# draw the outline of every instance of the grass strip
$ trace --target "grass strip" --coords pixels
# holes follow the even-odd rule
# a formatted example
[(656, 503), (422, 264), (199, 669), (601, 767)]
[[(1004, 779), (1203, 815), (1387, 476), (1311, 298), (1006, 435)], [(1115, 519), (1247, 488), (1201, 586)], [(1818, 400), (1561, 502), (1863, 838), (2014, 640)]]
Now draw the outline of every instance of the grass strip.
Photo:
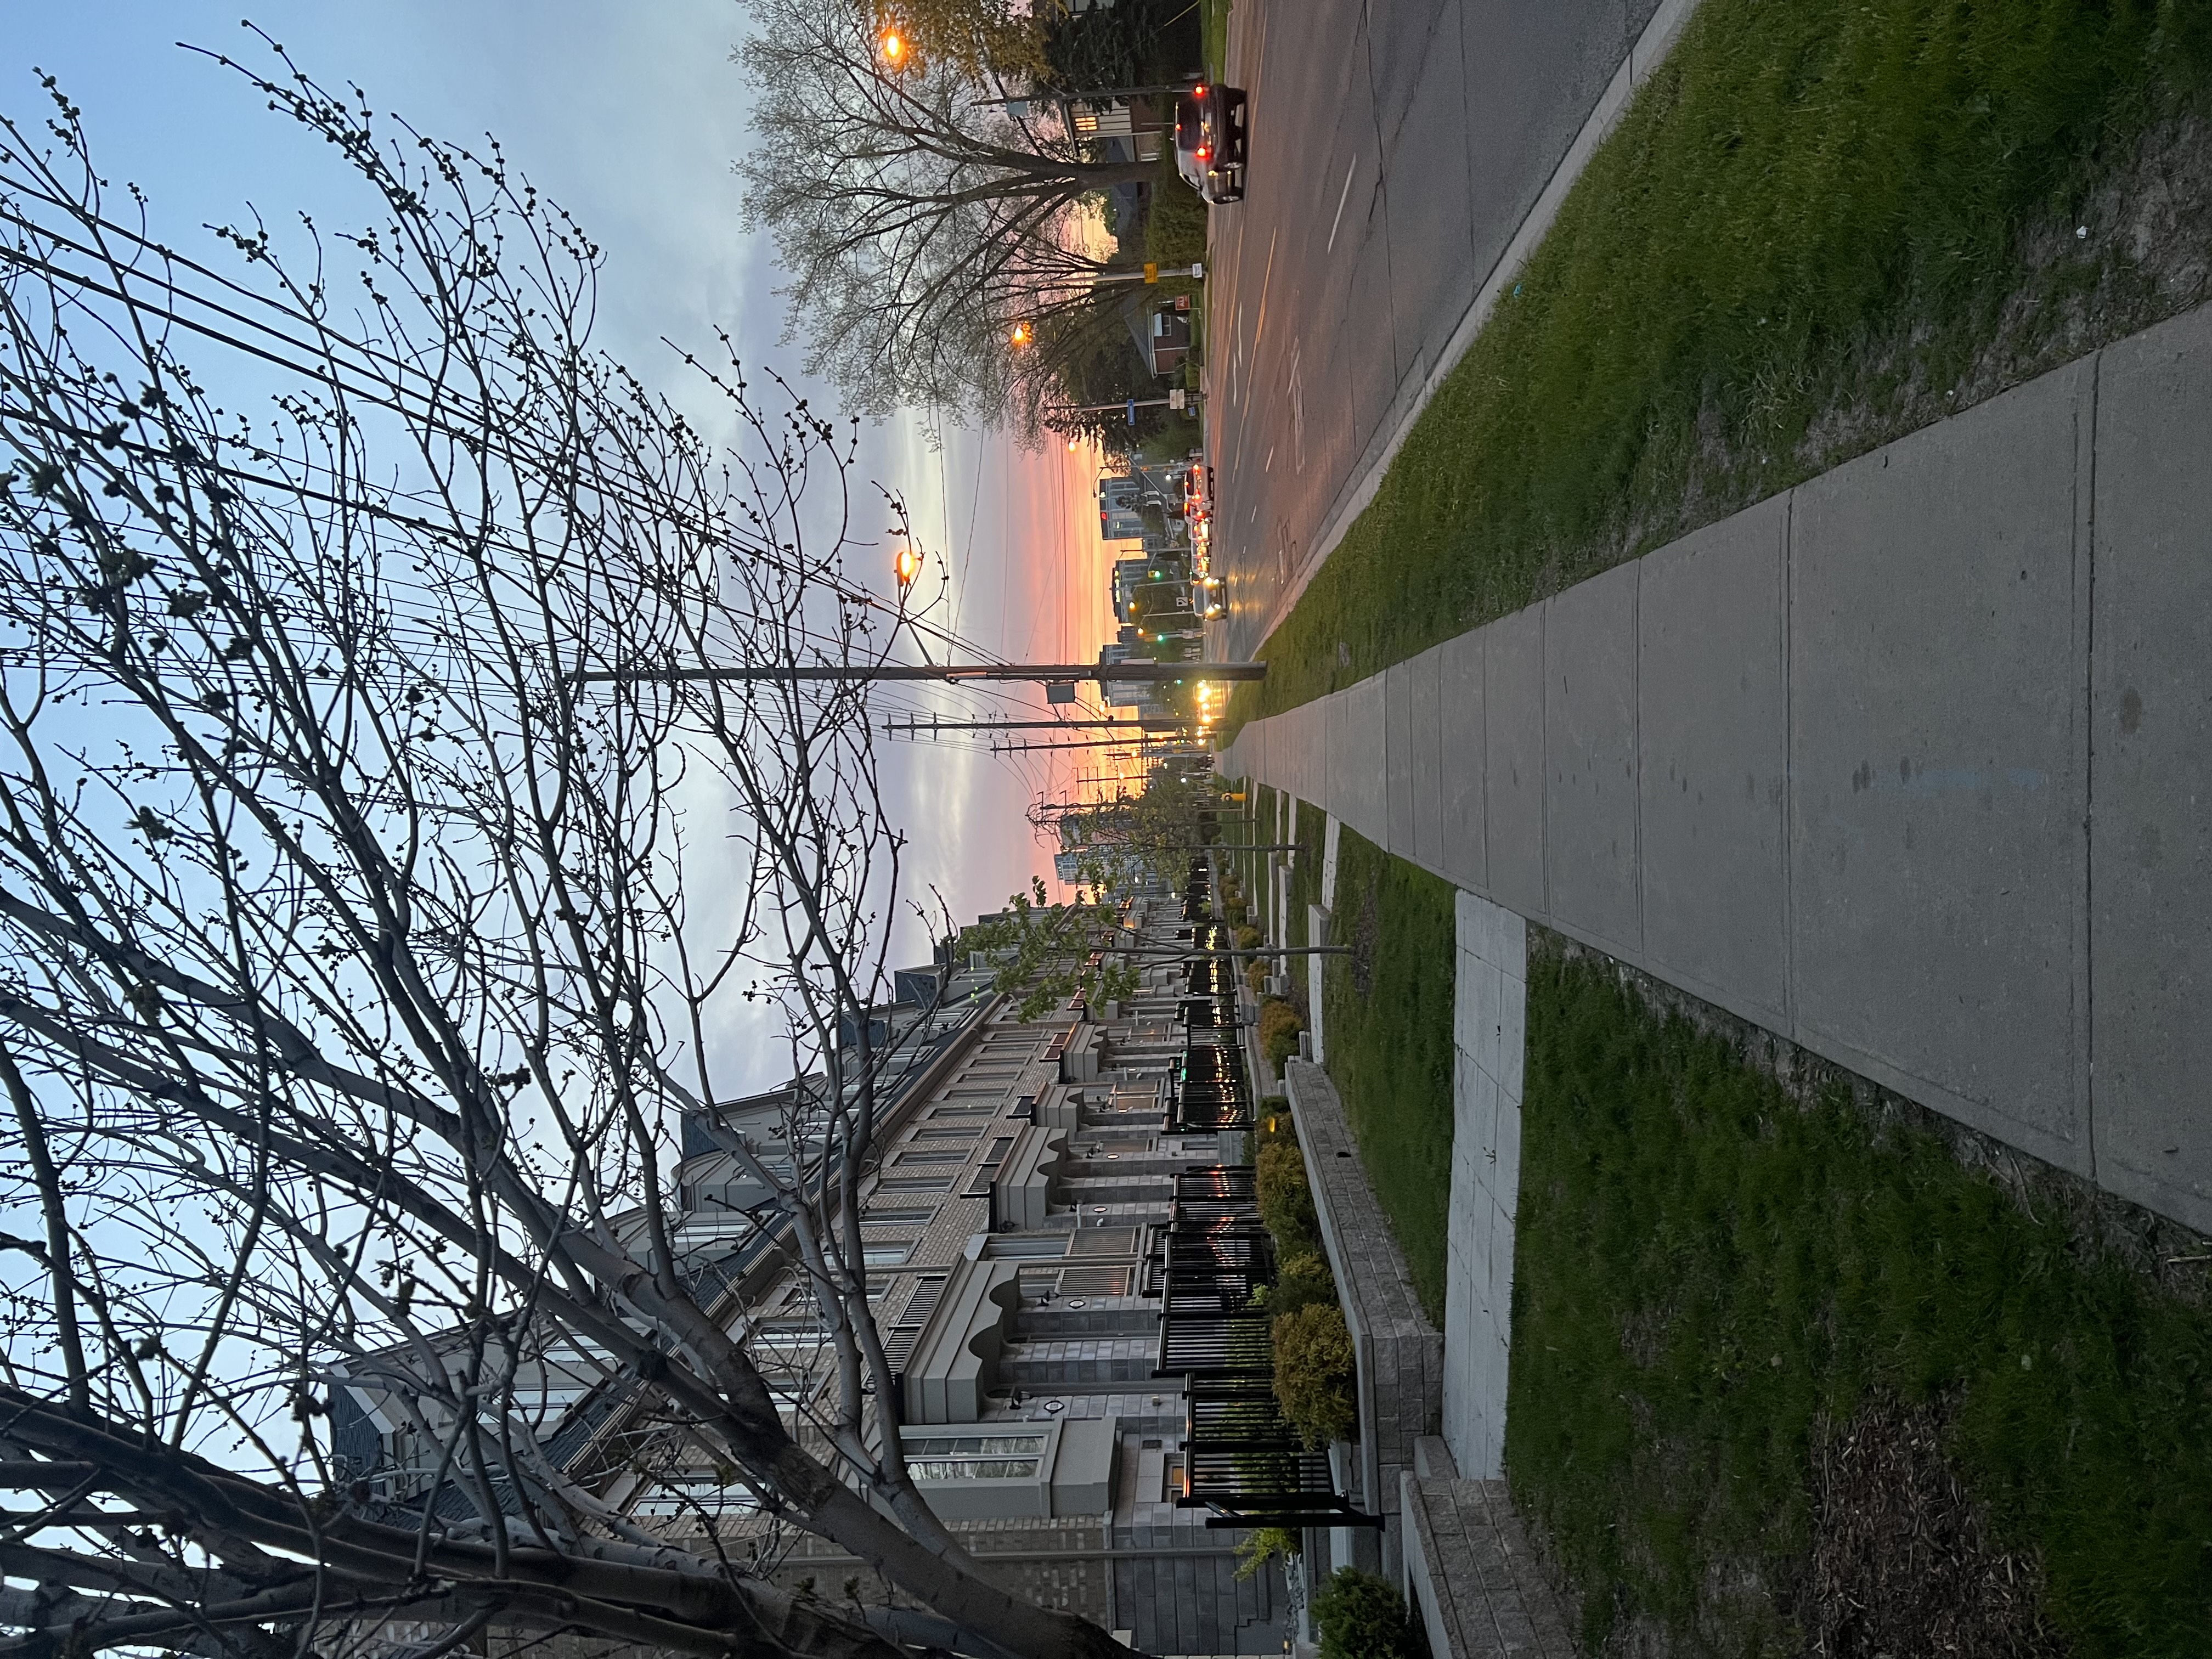
[[(2047, 1174), (2024, 1204), (1903, 1113), (1881, 1119), (1836, 1088), (1802, 1105), (1723, 1039), (1654, 1013), (1605, 963), (1552, 950), (1533, 955), (1506, 1457), (1516, 1501), (1541, 1521), (1584, 1599), (1587, 1650), (1638, 1624), (1663, 1626), (1678, 1652), (1798, 1653), (1816, 1607), (1808, 1565), (1822, 1529), (1811, 1473), (1837, 1431), (1891, 1400), (1941, 1418), (1942, 1456), (1984, 1512), (1994, 1545), (2040, 1565), (2045, 1611), (2074, 1658), (2201, 1655), (2212, 1613), (2212, 1323), (2204, 1308), (2203, 1267), (2164, 1261), (2139, 1218), (2121, 1225)], [(1893, 1530), (1880, 1548), (1908, 1547)]]
[(1263, 647), (1269, 678), (1236, 689), (1222, 732), (1346, 685), (2204, 298), (2212, 227), (2212, 140), (2202, 115), (2212, 76), (2212, 7), (2191, 0), (1705, 0), (1682, 38), (1576, 184), (1550, 234), (1416, 424), (1374, 499)]
[(1226, 58), (1228, 23), (1232, 8), (1231, 0), (1200, 0), (1204, 65), (1208, 79), (1218, 82), (1227, 78)]
[(1432, 1322), (1443, 1328), (1453, 1127), (1455, 897), (1451, 885), (1388, 854), (1348, 829), (1340, 829), (1331, 943), (1352, 945), (1354, 955), (1328, 957), (1323, 977), (1325, 1067), (1339, 1091), (1361, 1158), (1408, 1266), (1415, 1292)]

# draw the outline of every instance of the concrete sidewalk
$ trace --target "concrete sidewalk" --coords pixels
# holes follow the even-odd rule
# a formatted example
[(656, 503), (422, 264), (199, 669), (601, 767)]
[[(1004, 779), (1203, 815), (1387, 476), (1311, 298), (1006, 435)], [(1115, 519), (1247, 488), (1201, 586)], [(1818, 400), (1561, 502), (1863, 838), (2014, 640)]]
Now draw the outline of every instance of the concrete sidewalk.
[(1324, 807), (1370, 840), (1514, 912), (1564, 932), (1968, 1125), (2194, 1227), (2212, 1228), (2212, 307), (2148, 331), (1329, 697), (1245, 728), (1221, 765)]

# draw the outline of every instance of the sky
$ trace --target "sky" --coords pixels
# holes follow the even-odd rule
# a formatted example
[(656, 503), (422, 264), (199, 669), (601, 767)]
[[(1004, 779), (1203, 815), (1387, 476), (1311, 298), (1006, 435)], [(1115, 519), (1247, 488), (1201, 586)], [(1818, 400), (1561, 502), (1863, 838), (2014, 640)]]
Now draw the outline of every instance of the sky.
[[(276, 222), (302, 209), (342, 221), (345, 199), (331, 160), (266, 110), (238, 75), (177, 42), (250, 58), (260, 47), (240, 24), (248, 16), (325, 85), (360, 84), (378, 112), (397, 111), (423, 131), (471, 145), (489, 131), (543, 193), (570, 210), (606, 252), (597, 342), (657, 386), (678, 389), (683, 375), (667, 340), (711, 348), (718, 325), (737, 338), (741, 356), (799, 379), (800, 347), (781, 343), (785, 311), (771, 244), (745, 228), (732, 161), (747, 143), (748, 89), (728, 53), (746, 24), (733, 0), (382, 0), (350, 5), (260, 0), (0, 0), (0, 106), (19, 118), (39, 117), (44, 98), (33, 70), (52, 72), (83, 112), (102, 173), (145, 188), (161, 234), (190, 249), (204, 224), (235, 222), (249, 203)], [(1096, 458), (1055, 448), (1025, 453), (1003, 435), (944, 430), (923, 410), (862, 428), (860, 471), (906, 495), (917, 535), (949, 580), (936, 620), (1008, 659), (1087, 660), (1112, 629), (1091, 494)], [(992, 908), (1050, 863), (1023, 814), (1036, 796), (1062, 794), (1101, 765), (1085, 750), (998, 760), (975, 744), (892, 744), (884, 764), (892, 812), (910, 831), (913, 890), (936, 886), (958, 917)], [(1002, 698), (933, 688), (904, 699), (951, 713), (1042, 714), (1040, 691), (1018, 686)], [(923, 955), (927, 940), (912, 927), (909, 955)]]

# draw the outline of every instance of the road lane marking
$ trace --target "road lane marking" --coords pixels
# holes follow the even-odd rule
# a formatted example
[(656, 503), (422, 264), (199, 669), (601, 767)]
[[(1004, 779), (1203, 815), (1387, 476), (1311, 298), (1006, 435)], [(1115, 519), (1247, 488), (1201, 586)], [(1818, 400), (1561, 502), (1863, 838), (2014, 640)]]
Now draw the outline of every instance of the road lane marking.
[(1332, 252), (1348, 197), (1349, 187), (1358, 160), (1356, 152), (1347, 167), (1346, 174), (1333, 221), (1325, 253)]
[(1271, 234), (1269, 252), (1263, 274), (1263, 281), (1255, 322), (1252, 335), (1252, 342), (1255, 353), (1266, 321), (1273, 264), (1280, 227), (1279, 222)]

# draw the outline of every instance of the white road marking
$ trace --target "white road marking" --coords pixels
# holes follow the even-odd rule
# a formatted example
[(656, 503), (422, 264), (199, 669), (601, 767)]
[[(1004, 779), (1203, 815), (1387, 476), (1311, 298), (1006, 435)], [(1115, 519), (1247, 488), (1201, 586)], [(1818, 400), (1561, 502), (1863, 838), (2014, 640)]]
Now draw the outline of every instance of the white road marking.
[(1355, 154), (1347, 167), (1346, 174), (1337, 206), (1325, 252), (1332, 252), (1348, 197), (1349, 189), (1358, 158)]

